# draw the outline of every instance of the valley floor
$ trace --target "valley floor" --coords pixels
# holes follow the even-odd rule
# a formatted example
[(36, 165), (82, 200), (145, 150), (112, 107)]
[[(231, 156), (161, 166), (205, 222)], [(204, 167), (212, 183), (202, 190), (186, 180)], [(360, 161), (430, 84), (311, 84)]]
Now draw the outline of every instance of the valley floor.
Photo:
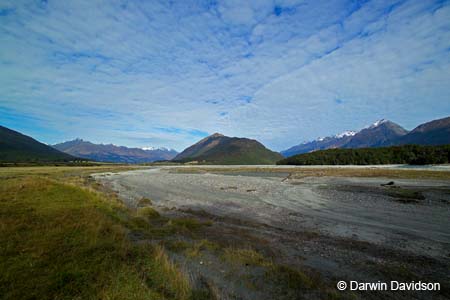
[[(175, 300), (240, 299), (445, 299), (450, 298), (450, 172), (445, 168), (410, 169), (402, 166), (370, 167), (192, 166), (167, 166), (149, 167), (107, 165), (86, 167), (0, 167), (0, 299), (171, 299)], [(365, 282), (416, 281), (440, 283), (440, 291), (338, 291), (335, 284), (340, 280)]]
[[(152, 205), (165, 216), (197, 218), (212, 225), (202, 229), (197, 237), (178, 236), (174, 239), (159, 240), (171, 251), (171, 257), (182, 264), (194, 282), (213, 286), (219, 296), (225, 299), (314, 299), (318, 297), (317, 291), (328, 297), (387, 299), (428, 299), (432, 295), (438, 299), (449, 297), (450, 264), (448, 259), (450, 255), (450, 175), (446, 167), (426, 169), (411, 169), (400, 166), (345, 168), (316, 167), (312, 168), (280, 167), (193, 166), (189, 167), (162, 167), (111, 174), (106, 173), (93, 175), (99, 182), (117, 192), (120, 198), (130, 207), (139, 207), (141, 198), (151, 199)], [(347, 293), (337, 292), (334, 286), (338, 280), (368, 282), (397, 280), (401, 281), (441, 282), (441, 292), (363, 292)], [(292, 277), (296, 277), (298, 288), (284, 285)], [(229, 263), (238, 259), (237, 266)], [(147, 239), (136, 236), (137, 241)]]

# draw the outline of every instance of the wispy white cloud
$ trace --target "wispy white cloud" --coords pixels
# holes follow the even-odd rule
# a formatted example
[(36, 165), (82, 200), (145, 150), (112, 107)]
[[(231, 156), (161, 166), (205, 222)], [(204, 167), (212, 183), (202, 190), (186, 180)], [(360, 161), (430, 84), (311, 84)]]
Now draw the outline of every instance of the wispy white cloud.
[(299, 141), (361, 127), (376, 119), (389, 118), (409, 128), (421, 122), (450, 114), (450, 1), (346, 1), (293, 1), (137, 1), (19, 1), (5, 0), (0, 5), (0, 123), (24, 131), (50, 143), (77, 137), (99, 142), (140, 146), (166, 146), (180, 150), (208, 133), (219, 132), (229, 135), (256, 138), (274, 149), (281, 150)]

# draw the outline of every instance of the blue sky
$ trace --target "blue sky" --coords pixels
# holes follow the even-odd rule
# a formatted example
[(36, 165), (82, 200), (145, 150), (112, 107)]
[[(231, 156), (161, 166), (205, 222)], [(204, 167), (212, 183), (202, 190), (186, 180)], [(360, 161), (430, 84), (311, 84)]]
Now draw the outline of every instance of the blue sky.
[(255, 138), (274, 150), (282, 150), (302, 141), (363, 127), (381, 118), (390, 119), (409, 129), (422, 122), (450, 115), (450, 1), (414, 0), (410, 1), (282, 0), (236, 1), (151, 1), (119, 0), (38, 1), (0, 0), (0, 124), (21, 131), (47, 143), (54, 143), (79, 137), (92, 141), (139, 147), (164, 146), (180, 150), (207, 135), (217, 132), (232, 136)]

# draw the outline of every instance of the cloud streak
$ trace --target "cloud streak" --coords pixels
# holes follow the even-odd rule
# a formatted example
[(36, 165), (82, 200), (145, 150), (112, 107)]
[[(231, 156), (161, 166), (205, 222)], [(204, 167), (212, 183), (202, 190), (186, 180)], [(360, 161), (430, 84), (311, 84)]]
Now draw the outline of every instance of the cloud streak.
[(49, 143), (77, 137), (99, 142), (139, 146), (165, 146), (181, 150), (203, 136), (215, 132), (258, 139), (273, 149), (282, 150), (299, 141), (359, 128), (376, 119), (389, 118), (409, 128), (421, 122), (450, 114), (450, 1), (294, 1), (137, 1), (7, 1), (0, 3), (0, 123), (23, 131)]

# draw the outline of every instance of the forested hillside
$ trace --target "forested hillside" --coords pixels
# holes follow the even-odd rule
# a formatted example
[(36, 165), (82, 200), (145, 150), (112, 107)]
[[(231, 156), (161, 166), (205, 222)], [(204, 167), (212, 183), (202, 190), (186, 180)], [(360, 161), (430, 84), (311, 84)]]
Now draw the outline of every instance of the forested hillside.
[(290, 157), (276, 163), (280, 165), (366, 165), (389, 164), (410, 164), (414, 165), (433, 164), (442, 164), (449, 163), (450, 159), (450, 145), (434, 146), (404, 145), (406, 146), (397, 146), (378, 148), (342, 149), (333, 149), (317, 151), (305, 154), (301, 154)]

